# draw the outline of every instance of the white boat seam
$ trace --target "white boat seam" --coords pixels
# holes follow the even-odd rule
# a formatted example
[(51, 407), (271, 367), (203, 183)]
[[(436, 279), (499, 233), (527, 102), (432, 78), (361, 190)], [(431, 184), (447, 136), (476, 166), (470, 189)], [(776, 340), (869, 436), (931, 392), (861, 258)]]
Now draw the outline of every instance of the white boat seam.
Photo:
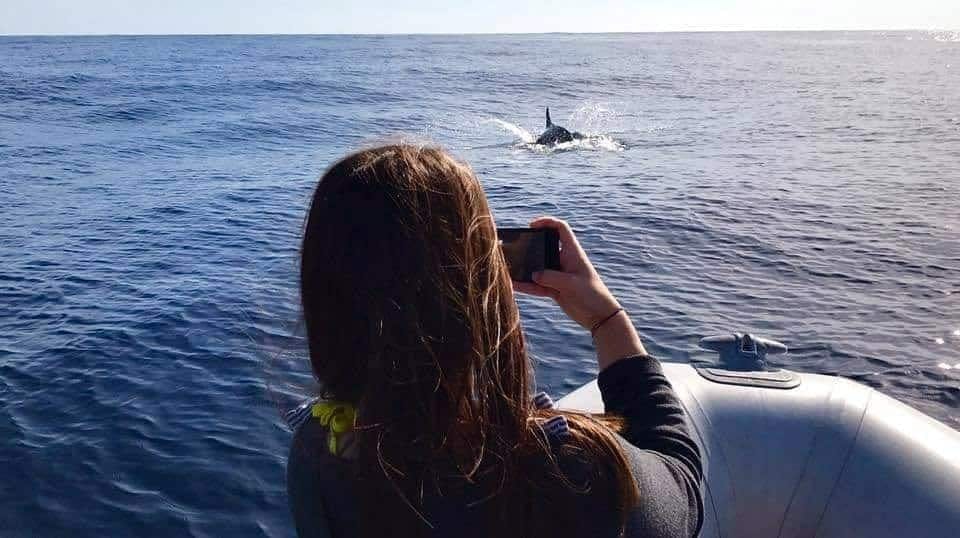
[[(692, 420), (692, 414), (685, 404), (683, 399), (679, 398), (681, 404), (684, 408), (687, 416), (685, 418), (687, 422), (696, 432), (700, 447), (703, 452), (703, 461), (710, 465), (706, 453), (709, 448), (709, 439), (701, 429), (696, 421)], [(703, 484), (706, 490), (706, 494), (710, 496), (710, 502), (714, 515), (718, 538), (723, 538), (723, 530), (721, 524), (721, 520), (717, 511), (717, 503), (712, 493), (712, 489), (708, 480), (706, 469), (704, 469)], [(712, 429), (709, 415), (705, 411), (700, 401), (695, 393), (690, 387), (685, 385), (684, 388), (691, 398), (697, 409), (704, 420), (705, 425), (710, 429)], [(724, 464), (721, 468), (726, 471), (726, 459), (721, 445), (717, 442), (717, 451)], [(736, 499), (736, 493), (732, 481), (728, 478), (726, 481), (729, 485), (731, 493), (731, 498)]]
[(821, 525), (823, 524), (823, 520), (830, 507), (830, 502), (842, 478), (851, 457), (860, 435), (865, 417), (871, 401), (876, 392), (875, 389), (867, 388), (868, 392), (868, 396), (863, 408), (858, 422), (856, 431), (844, 457), (843, 462), (828, 496), (825, 504), (825, 508), (818, 519), (815, 527), (814, 538), (820, 536)]
[[(820, 423), (816, 430), (816, 432), (810, 442), (806, 455), (803, 468), (798, 479), (795, 483), (788, 502), (782, 516), (777, 535), (778, 538), (783, 535), (784, 527), (793, 506), (794, 501), (809, 470), (812, 457), (817, 441), (826, 425), (827, 405), (820, 410)], [(820, 518), (826, 510), (828, 505), (829, 499), (826, 500), (820, 513)], [(838, 476), (842, 473), (843, 465)], [(855, 435), (853, 441), (857, 438)], [(835, 380), (834, 385), (837, 385)], [(863, 418), (861, 417), (861, 423)]]

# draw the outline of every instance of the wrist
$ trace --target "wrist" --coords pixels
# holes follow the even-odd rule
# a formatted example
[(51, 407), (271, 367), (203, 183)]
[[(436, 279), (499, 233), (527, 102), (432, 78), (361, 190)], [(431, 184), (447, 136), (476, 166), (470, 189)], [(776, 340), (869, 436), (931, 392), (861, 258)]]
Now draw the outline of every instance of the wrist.
[(646, 351), (629, 317), (625, 311), (620, 310), (612, 317), (601, 325), (592, 333), (599, 369), (603, 370), (621, 359), (638, 355), (645, 355)]
[(601, 295), (596, 302), (596, 304), (591, 313), (584, 321), (581, 325), (592, 333), (598, 325), (622, 307), (618, 301), (608, 292)]
[(620, 315), (621, 313), (625, 314), (625, 310), (621, 307), (618, 307), (609, 314), (600, 319), (592, 325), (589, 329), (592, 337), (595, 337), (597, 330), (609, 321), (616, 316)]

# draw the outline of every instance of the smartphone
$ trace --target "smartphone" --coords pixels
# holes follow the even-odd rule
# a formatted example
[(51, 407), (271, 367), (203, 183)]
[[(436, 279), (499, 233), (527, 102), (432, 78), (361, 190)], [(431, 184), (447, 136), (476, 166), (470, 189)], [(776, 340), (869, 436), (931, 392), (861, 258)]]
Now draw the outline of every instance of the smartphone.
[(521, 282), (532, 282), (533, 273), (547, 269), (560, 270), (559, 256), (559, 237), (556, 230), (541, 228), (537, 229), (529, 228), (497, 228), (497, 233), (512, 279)]

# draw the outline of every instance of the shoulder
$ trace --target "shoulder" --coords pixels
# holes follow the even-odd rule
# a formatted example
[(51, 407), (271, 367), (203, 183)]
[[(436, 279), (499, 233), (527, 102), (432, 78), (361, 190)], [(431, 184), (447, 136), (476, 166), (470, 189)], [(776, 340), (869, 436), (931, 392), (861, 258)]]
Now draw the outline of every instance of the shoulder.
[(306, 400), (296, 407), (284, 413), (284, 420), (293, 433), (289, 458), (290, 464), (310, 461), (309, 455), (316, 452), (314, 447), (323, 446), (316, 443), (323, 437), (322, 427), (312, 417), (312, 407), (321, 400), (318, 396)]
[(317, 487), (324, 475), (329, 474), (329, 470), (334, 461), (326, 448), (327, 444), (327, 430), (317, 421), (308, 416), (294, 431), (288, 456), (287, 467), (287, 473), (288, 487), (295, 487), (300, 489)]
[(327, 448), (327, 430), (315, 418), (307, 417), (294, 431), (287, 464), (287, 489), (289, 505), (298, 537), (327, 538), (334, 536), (352, 536), (348, 530), (355, 514), (351, 492), (350, 469), (338, 458), (330, 454)]
[(316, 496), (328, 491), (340, 489), (353, 480), (356, 470), (352, 460), (330, 453), (329, 430), (314, 418), (308, 418), (295, 431), (291, 442), (286, 469), (288, 492), (292, 495)]
[(326, 452), (326, 445), (328, 430), (316, 420), (310, 417), (306, 417), (297, 427), (294, 431), (291, 446), (291, 460), (295, 456), (300, 457), (324, 455)]

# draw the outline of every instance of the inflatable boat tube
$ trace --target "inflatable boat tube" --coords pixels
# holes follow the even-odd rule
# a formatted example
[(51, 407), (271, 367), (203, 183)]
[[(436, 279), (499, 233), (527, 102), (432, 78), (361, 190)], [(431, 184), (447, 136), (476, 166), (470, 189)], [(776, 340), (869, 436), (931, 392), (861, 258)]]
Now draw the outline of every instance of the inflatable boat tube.
[[(664, 363), (663, 368), (687, 412), (688, 425), (702, 448), (705, 476), (705, 516), (701, 538), (802, 537), (960, 537), (960, 433), (933, 418), (859, 383), (838, 377), (766, 369), (765, 355), (787, 352), (782, 344), (745, 335), (705, 338), (700, 344), (721, 354), (717, 367), (696, 367), (686, 364)], [(604, 411), (595, 380), (559, 400), (558, 407), (593, 412)]]

